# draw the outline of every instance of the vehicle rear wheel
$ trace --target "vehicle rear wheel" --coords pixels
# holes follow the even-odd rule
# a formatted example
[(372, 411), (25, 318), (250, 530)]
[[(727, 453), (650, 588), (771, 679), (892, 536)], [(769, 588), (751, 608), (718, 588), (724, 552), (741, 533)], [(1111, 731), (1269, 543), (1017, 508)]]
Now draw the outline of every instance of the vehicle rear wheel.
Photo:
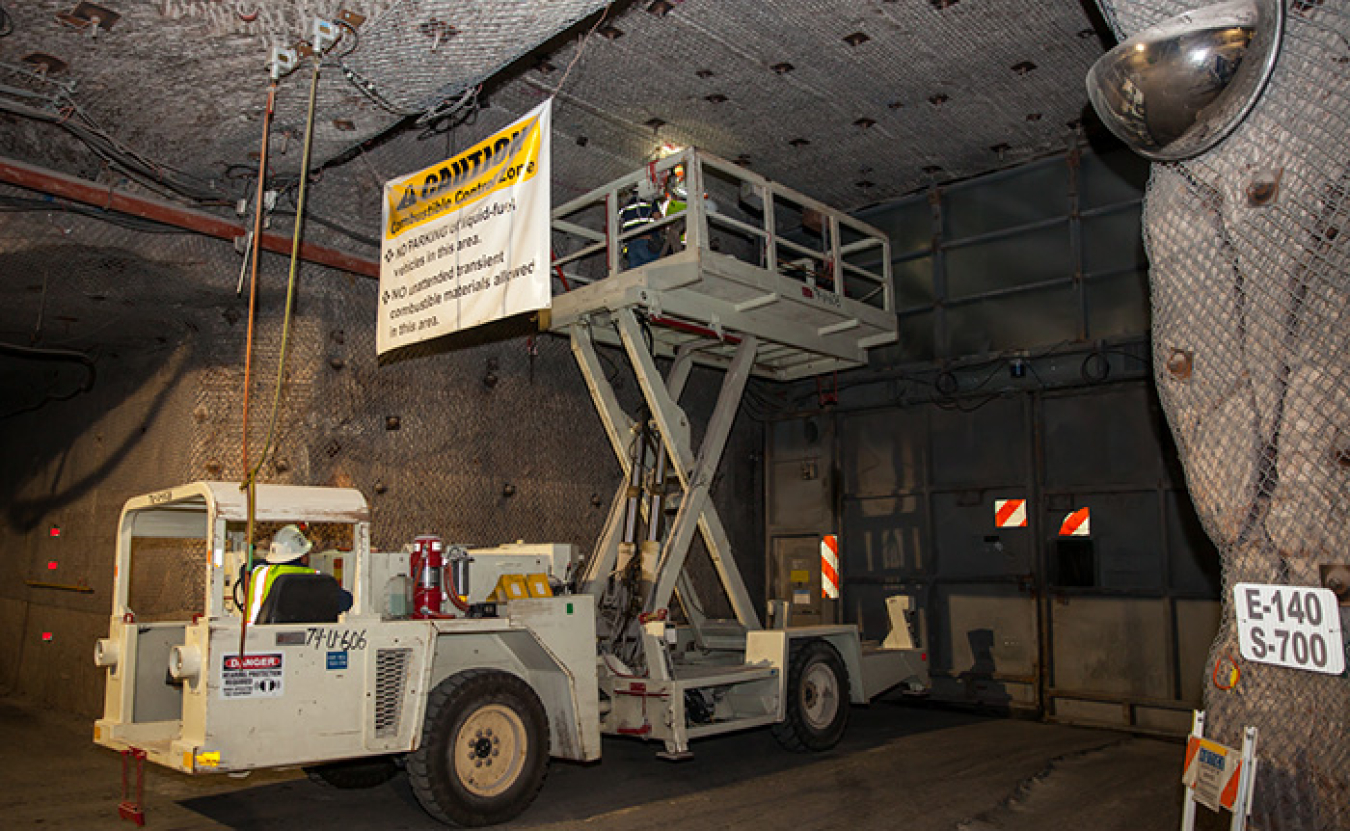
[(340, 789), (363, 789), (375, 787), (392, 779), (399, 772), (399, 766), (393, 757), (377, 757), (351, 760), (308, 767), (303, 768), (310, 780), (316, 783)]
[(408, 757), (409, 779), (417, 799), (432, 816), (443, 822), (463, 826), (480, 826), (506, 822), (522, 813), (535, 798), (544, 780), (549, 759), (547, 718), (541, 702), (526, 682), (514, 675), (499, 671), (471, 670), (445, 679), (429, 695), (420, 748)]
[(790, 662), (785, 717), (783, 721), (773, 726), (774, 737), (787, 749), (799, 752), (828, 750), (836, 745), (843, 735), (849, 716), (849, 687), (847, 674), (842, 659), (836, 649), (824, 640), (812, 639), (794, 648)]

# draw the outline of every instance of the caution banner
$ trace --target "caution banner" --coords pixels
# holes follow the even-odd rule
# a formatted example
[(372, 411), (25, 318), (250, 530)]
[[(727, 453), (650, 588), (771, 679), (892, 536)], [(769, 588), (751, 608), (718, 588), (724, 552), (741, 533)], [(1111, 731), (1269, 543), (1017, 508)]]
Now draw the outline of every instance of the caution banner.
[(446, 161), (385, 184), (377, 349), (379, 353), (550, 305), (549, 252), (551, 98), (517, 121)]

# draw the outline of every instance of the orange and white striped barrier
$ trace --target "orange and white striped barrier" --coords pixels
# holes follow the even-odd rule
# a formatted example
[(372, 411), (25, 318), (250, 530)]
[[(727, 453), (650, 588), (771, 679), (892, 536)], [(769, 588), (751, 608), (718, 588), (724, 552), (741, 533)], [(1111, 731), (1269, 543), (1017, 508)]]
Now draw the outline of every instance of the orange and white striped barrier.
[(821, 555), (821, 579), (822, 597), (829, 599), (838, 599), (840, 595), (839, 577), (838, 542), (836, 535), (830, 534), (823, 536), (820, 547)]
[(1000, 528), (1010, 528), (1027, 527), (1026, 499), (1000, 499), (995, 501), (995, 527)]
[(1085, 537), (1090, 536), (1090, 513), (1089, 508), (1085, 507), (1074, 511), (1065, 517), (1059, 532), (1060, 537)]

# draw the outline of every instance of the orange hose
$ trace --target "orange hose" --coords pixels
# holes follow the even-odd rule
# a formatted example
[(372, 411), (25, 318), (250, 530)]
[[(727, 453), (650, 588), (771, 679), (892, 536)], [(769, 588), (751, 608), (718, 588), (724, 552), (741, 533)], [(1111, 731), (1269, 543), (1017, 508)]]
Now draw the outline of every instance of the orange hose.
[(248, 516), (246, 532), (247, 567), (245, 571), (245, 607), (240, 610), (241, 624), (239, 655), (246, 655), (246, 636), (248, 624), (248, 612), (252, 587), (251, 574), (253, 566), (255, 488), (249, 471), (248, 440), (251, 379), (251, 359), (253, 346), (259, 259), (264, 205), (265, 185), (271, 121), (275, 104), (277, 81), (273, 80), (269, 86), (267, 103), (264, 113), (263, 128), (259, 158), (258, 182), (251, 250), (251, 269), (246, 337), (244, 386), (243, 393), (241, 443), (242, 476), (246, 477)]

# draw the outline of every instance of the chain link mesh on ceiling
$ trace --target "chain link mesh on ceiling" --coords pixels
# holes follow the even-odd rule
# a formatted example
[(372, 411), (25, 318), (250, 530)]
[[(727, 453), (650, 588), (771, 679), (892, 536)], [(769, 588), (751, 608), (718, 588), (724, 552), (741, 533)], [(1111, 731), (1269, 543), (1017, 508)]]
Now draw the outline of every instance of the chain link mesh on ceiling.
[[(345, 158), (404, 117), (489, 79), (482, 117), (460, 126), (453, 142), (462, 147), (556, 92), (555, 200), (584, 192), (645, 162), (662, 142), (701, 146), (846, 211), (914, 191), (929, 184), (981, 173), (1062, 149), (1075, 138), (1086, 101), (1081, 78), (1103, 46), (1080, 0), (911, 0), (774, 0), (765, 3), (685, 2), (615, 4), (593, 37), (581, 20), (606, 5), (598, 0), (534, 3), (450, 2), (446, 0), (283, 0), (254, 4), (175, 0), (145, 3), (105, 0), (122, 17), (96, 39), (56, 20), (72, 0), (34, 0), (12, 7), (16, 30), (0, 44), (0, 63), (18, 63), (28, 53), (48, 53), (68, 65), (56, 77), (77, 83), (73, 99), (105, 131), (166, 168), (187, 171), (227, 202), (247, 195), (260, 135), (269, 48), (307, 38), (310, 18), (350, 9), (368, 19), (329, 56), (375, 87), (367, 96), (334, 65), (322, 74), (314, 139), (315, 160)], [(299, 165), (310, 73), (300, 70), (280, 83), (271, 162), (274, 175), (293, 178)], [(425, 130), (404, 131), (384, 143), (424, 164)], [(76, 165), (29, 140), (12, 153), (69, 170)], [(365, 194), (363, 221), (372, 234), (379, 192)]]
[[(1207, 735), (1231, 746), (1240, 746), (1245, 725), (1259, 728), (1254, 827), (1265, 829), (1344, 829), (1350, 827), (1350, 684), (1343, 678), (1243, 661), (1239, 656), (1231, 590), (1239, 582), (1321, 586), (1326, 567), (1350, 562), (1350, 343), (1346, 336), (1350, 296), (1350, 156), (1346, 152), (1350, 121), (1350, 12), (1344, 4), (1297, 0), (1289, 4), (1281, 54), (1268, 87), (1246, 121), (1218, 147), (1190, 161), (1154, 165), (1144, 216), (1153, 295), (1155, 373), (1197, 510), (1224, 557), (1224, 619), (1210, 661), (1238, 660), (1242, 677), (1232, 692), (1206, 682)], [(1125, 36), (1200, 4), (1167, 0), (1118, 0), (1105, 4), (1110, 19)], [(1341, 623), (1350, 632), (1350, 608), (1341, 606)], [(1259, 195), (1271, 184), (1276, 193), (1266, 202)]]
[(373, 84), (382, 96), (404, 110), (424, 111), (494, 75), (517, 58), (589, 14), (606, 6), (605, 0), (553, 0), (547, 3), (465, 2), (461, 0), (400, 0), (361, 29), (361, 48), (349, 60), (350, 67)]
[[(652, 4), (635, 4), (610, 19), (588, 43), (558, 96), (554, 120), (555, 153), (581, 157), (598, 166), (617, 155), (628, 169), (652, 156), (661, 142), (699, 146), (845, 210), (904, 194), (930, 183), (969, 176), (1063, 149), (1074, 137), (1087, 100), (1081, 79), (1103, 46), (1080, 2), (857, 2), (849, 0), (781, 0), (759, 3), (722, 3), (687, 0), (661, 16), (648, 11)], [(542, 95), (554, 91), (578, 47), (569, 43), (495, 93), (492, 102), (522, 112)]]

